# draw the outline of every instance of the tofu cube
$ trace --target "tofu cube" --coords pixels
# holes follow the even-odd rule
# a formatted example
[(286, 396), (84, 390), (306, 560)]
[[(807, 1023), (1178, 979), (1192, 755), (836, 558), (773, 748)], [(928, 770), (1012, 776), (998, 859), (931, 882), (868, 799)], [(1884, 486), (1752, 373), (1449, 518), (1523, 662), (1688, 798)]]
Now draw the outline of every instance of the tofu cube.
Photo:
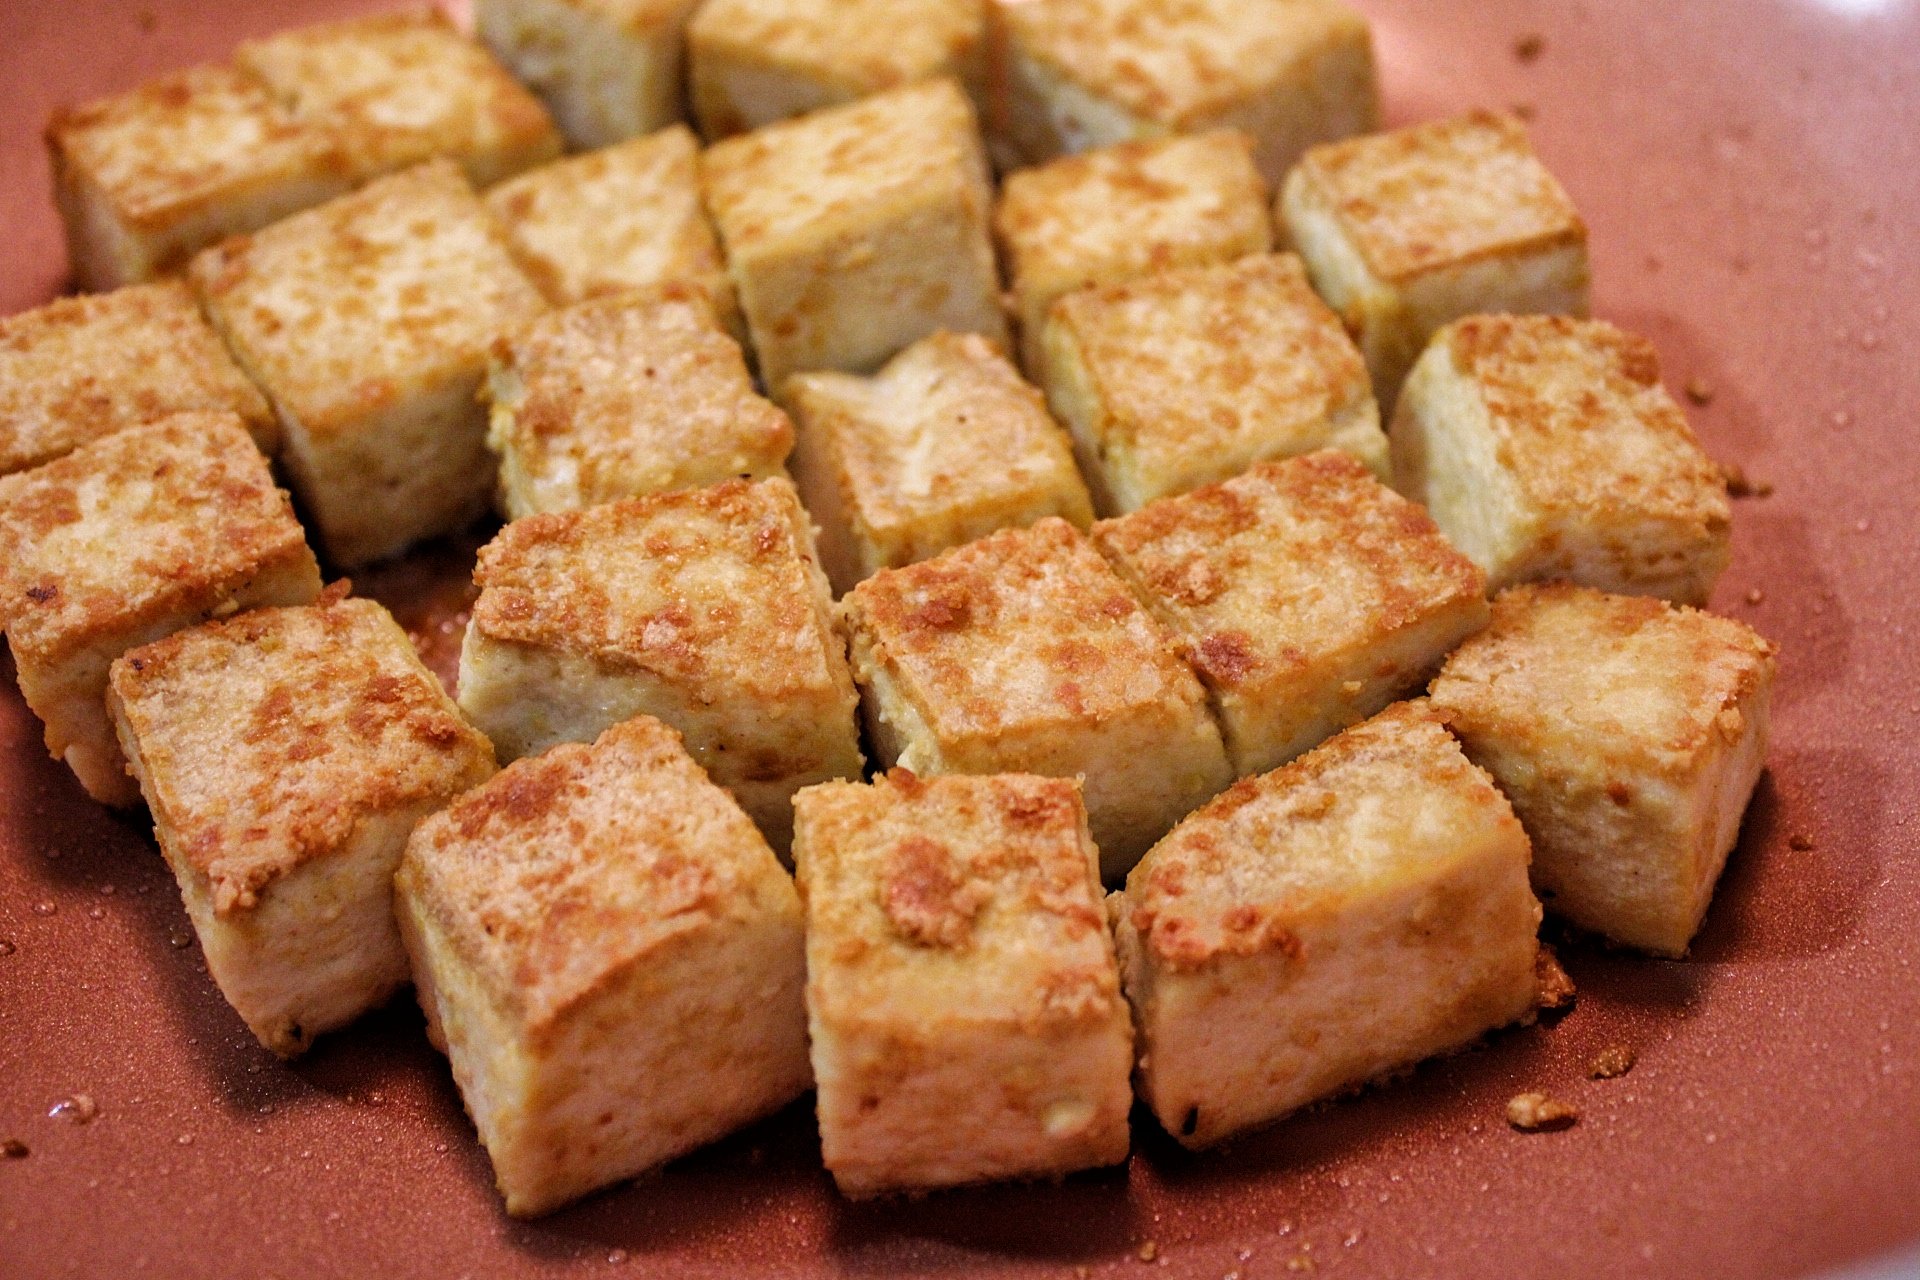
[(1589, 280), (1586, 228), (1566, 193), (1535, 155), (1523, 126), (1512, 117), (1477, 111), (1466, 115), (1314, 148), (1286, 178), (1277, 211), (1291, 244), (1303, 256), (1316, 288), (1359, 337), (1380, 402), (1391, 408), (1406, 375), (1432, 335), (1451, 320), (1478, 313), (1587, 315)]
[(70, 271), (80, 289), (102, 291), (149, 280), (181, 268), (195, 252), (228, 236), (252, 231), (345, 192), (353, 184), (332, 130), (288, 113), (260, 81), (232, 66), (200, 66), (163, 76), (124, 94), (55, 111), (47, 129), (55, 198), (64, 224)]
[(960, 80), (977, 98), (984, 86), (984, 0), (706, 0), (688, 27), (691, 105), (707, 138), (717, 139), (922, 80), (945, 76)]
[(486, 414), (477, 397), (493, 339), (546, 309), (538, 292), (513, 265), (499, 231), (452, 162), (441, 160), (372, 183), (360, 191), (202, 253), (191, 266), (194, 285), (242, 366), (269, 395), (285, 431), (284, 465), (327, 554), (337, 566), (354, 567), (395, 554), (418, 540), (459, 529), (484, 509), (496, 475), (486, 444)]
[(1041, 368), (1041, 338), (1049, 308), (1063, 295), (1093, 284), (1113, 284), (1170, 268), (1220, 263), (1272, 249), (1273, 230), (1267, 188), (1253, 162), (1251, 138), (1236, 130), (1220, 130), (1204, 134), (1118, 144), (1007, 174), (995, 213), (995, 236), (1009, 275), (1026, 369), (1037, 377)]
[(591, 740), (610, 725), (645, 712), (677, 728), (697, 762), (734, 795), (782, 853), (791, 841), (791, 795), (805, 785), (861, 773), (854, 690), (841, 640), (832, 627), (830, 589), (814, 557), (812, 528), (789, 480), (779, 478), (655, 496), (515, 521), (481, 552), (476, 577), (480, 592), (462, 649), (459, 700), (506, 760), (537, 753), (561, 742)]
[(1432, 687), (1433, 704), (1470, 754), (1504, 789), (1533, 841), (1534, 887), (1555, 914), (1626, 945), (1669, 957), (1683, 956), (1700, 925), (1766, 757), (1776, 647), (1737, 621), (1643, 597), (1612, 596), (1568, 583), (1516, 586), (1495, 598), (1491, 627), (1453, 654)]
[(416, 829), (396, 880), (396, 906), (431, 1040), (446, 1053), (511, 1215), (534, 1216), (692, 1150), (789, 1103), (808, 1087), (802, 908), (794, 885), (746, 814), (690, 759), (673, 730), (644, 715), (610, 728), (590, 745), (569, 744), (511, 766)]
[(305, 604), (320, 591), (319, 570), (285, 494), (275, 487), (267, 465), (240, 419), (230, 413), (181, 413), (102, 438), (36, 469), (0, 478), (0, 615), (27, 705), (44, 721), (46, 747), (71, 767), (91, 796), (104, 803), (127, 807), (140, 801), (104, 707), (110, 663), (126, 651), (211, 618), (258, 606)]
[(1286, 767), (1239, 783), (1180, 825), (1137, 866), (1112, 910), (1125, 984), (1140, 1037), (1139, 1092), (1167, 1131), (1188, 1148), (1200, 1148), (1439, 1054), (1461, 1049), (1491, 1029), (1533, 1018), (1541, 992), (1535, 975), (1541, 908), (1528, 887), (1528, 839), (1507, 801), (1421, 703), (1401, 703), (1348, 730)]
[(807, 915), (807, 1004), (823, 1159), (842, 1192), (856, 1198), (1014, 1178), (1054, 1177), (1127, 1159), (1132, 1030), (1103, 909), (1098, 863), (1076, 781), (1020, 775), (921, 779), (897, 769), (869, 784), (831, 783), (800, 792), (796, 804), (796, 864)]
[(1503, 316), (1475, 316), (1443, 328), (1416, 365), (1396, 410), (1392, 435), (1395, 482), (1404, 494), (1426, 505), (1447, 535), (1485, 570), (1494, 590), (1522, 581), (1564, 579), (1602, 590), (1703, 605), (1729, 560), (1731, 512), (1724, 474), (1701, 448), (1681, 408), (1660, 383), (1658, 356), (1651, 343), (1596, 320)]
[(486, 186), (560, 155), (564, 143), (544, 107), (479, 44), (465, 36), (437, 9), (410, 13), (382, 14), (304, 27), (239, 45), (234, 62), (263, 82), (295, 117), (322, 125), (335, 134), (354, 179), (361, 182), (444, 156), (457, 160), (475, 186)]
[(866, 373), (906, 346), (941, 329), (979, 333), (1005, 345), (1006, 329), (988, 226), (992, 197), (971, 105), (951, 79), (915, 84), (762, 129), (714, 146), (702, 157), (706, 199), (718, 226), (764, 380), (776, 394), (792, 372), (823, 369)]
[(1048, 516), (1060, 516), (1083, 528), (1092, 521), (1092, 506), (1065, 434), (1047, 413), (1043, 399), (990, 343), (978, 336), (942, 332), (908, 347), (872, 378), (836, 373), (798, 374), (787, 383), (787, 395), (801, 429), (792, 469), (802, 497), (821, 527), (820, 558), (837, 593), (881, 569), (914, 563), (1002, 528), (1026, 526)]
[(1254, 255), (1226, 265), (1179, 269), (1071, 293), (1055, 304), (1044, 330), (1042, 375), (1051, 407), (1073, 434), (1077, 454), (1102, 514), (1120, 514), (1244, 471), (1255, 463), (1330, 448), (1342, 449), (1385, 478), (1389, 449), (1363, 359), (1335, 316), (1315, 295), (1296, 256)]
[(179, 281), (168, 281), (64, 299), (0, 320), (0, 475), (40, 465), (113, 432), (178, 412), (227, 410), (240, 416), (263, 451), (271, 453), (278, 443), (278, 426), (263, 396), (241, 372), (199, 310), (190, 290)]
[(375, 602), (330, 597), (314, 606), (260, 610), (182, 631), (123, 655), (112, 665), (106, 704), (153, 818), (156, 838), (177, 880), (215, 982), (261, 1043), (286, 1057), (383, 1002), (408, 981), (408, 965), (394, 921), (392, 881), (414, 824), (493, 773), (491, 747), (464, 719), (393, 618)]
[(477, 34), (508, 67), (543, 100), (570, 144), (579, 149), (601, 148), (660, 129), (683, 117), (682, 69), (685, 27), (699, 0), (475, 0), (473, 10)]
[(1002, 531), (917, 565), (881, 572), (856, 586), (841, 605), (871, 742), (881, 763), (926, 775), (1026, 772), (1054, 777), (1083, 777), (1091, 830), (1108, 879), (1118, 878), (1179, 819), (1229, 784), (1232, 774), (1202, 687), (1177, 655), (1173, 641), (1140, 605), (1083, 534), (1064, 520), (1048, 517), (1028, 529)]
[(1328, 451), (1254, 468), (1246, 474), (1095, 526), (1094, 542), (1170, 633), (1207, 690), (1236, 773), (1242, 776), (1270, 771), (1426, 683), (1450, 651), (1488, 622), (1484, 576), (1442, 536), (1424, 510), (1394, 493), (1346, 454)]
[(1127, 140), (1229, 127), (1244, 130), (1256, 140), (1256, 159), (1268, 182), (1275, 185), (1308, 146), (1378, 128), (1379, 94), (1370, 32), (1364, 17), (1338, 0), (990, 0), (990, 75), (996, 95), (987, 117), (996, 157), (1005, 169)]
[(494, 344), (486, 391), (491, 406), (490, 447), (501, 456), (501, 503), (511, 520), (544, 511), (564, 511), (659, 492), (702, 487), (736, 477), (780, 475), (795, 433), (786, 413), (757, 394), (741, 350), (719, 325), (704, 295), (693, 286), (669, 284), (651, 290), (596, 299), (543, 315)]

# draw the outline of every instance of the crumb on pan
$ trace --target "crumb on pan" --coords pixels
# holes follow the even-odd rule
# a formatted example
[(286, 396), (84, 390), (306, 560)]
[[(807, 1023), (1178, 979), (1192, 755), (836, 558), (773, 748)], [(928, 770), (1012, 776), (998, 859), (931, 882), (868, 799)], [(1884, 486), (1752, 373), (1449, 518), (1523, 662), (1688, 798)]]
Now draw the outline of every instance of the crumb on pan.
[(1506, 1108), (1506, 1121), (1514, 1128), (1523, 1132), (1542, 1132), (1563, 1130), (1578, 1122), (1580, 1112), (1573, 1105), (1556, 1100), (1543, 1093), (1535, 1091), (1518, 1094), (1509, 1101)]
[(1593, 1057), (1587, 1072), (1592, 1079), (1613, 1079), (1627, 1074), (1637, 1062), (1637, 1053), (1630, 1045), (1614, 1044), (1603, 1049)]

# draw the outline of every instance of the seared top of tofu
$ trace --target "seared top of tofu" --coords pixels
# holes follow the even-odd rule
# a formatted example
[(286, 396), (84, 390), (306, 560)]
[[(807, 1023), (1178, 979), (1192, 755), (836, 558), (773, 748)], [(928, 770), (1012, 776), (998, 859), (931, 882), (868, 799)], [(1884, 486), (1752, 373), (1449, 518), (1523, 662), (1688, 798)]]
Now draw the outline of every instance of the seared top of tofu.
[(1309, 149), (1300, 164), (1299, 175), (1332, 211), (1374, 275), (1391, 283), (1484, 258), (1526, 253), (1585, 242), (1586, 229), (1565, 191), (1536, 157), (1522, 123), (1510, 116), (1478, 110), (1466, 114), (1386, 133), (1357, 137)]
[(13, 647), (48, 655), (77, 649), (237, 589), (273, 562), (306, 553), (304, 536), (285, 493), (276, 488), (266, 462), (238, 416), (224, 412), (181, 413), (103, 438), (31, 471), (0, 478), (0, 620)]
[(1715, 743), (1734, 744), (1747, 726), (1739, 705), (1773, 681), (1776, 647), (1738, 620), (1649, 598), (1616, 596), (1564, 583), (1516, 586), (1495, 597), (1490, 627), (1455, 651), (1431, 687), (1436, 711), (1470, 737), (1485, 733), (1514, 749), (1557, 760), (1589, 760), (1594, 776), (1622, 777), (1651, 772), (1682, 778)]
[(971, 58), (980, 44), (984, 19), (984, 0), (835, 0), (831, 4), (794, 0), (706, 0), (688, 27), (690, 40), (707, 49), (724, 49), (728, 57), (780, 66), (805, 68), (809, 74), (857, 93), (869, 93), (893, 87)]
[(179, 632), (120, 657), (112, 667), (109, 687), (140, 748), (150, 805), (173, 853), (209, 878), (217, 913), (250, 909), (268, 885), (309, 861), (339, 851), (362, 821), (480, 783), (494, 768), (490, 744), (466, 721), (385, 608), (366, 600), (324, 599), (314, 606), (260, 610)]
[(1494, 839), (1525, 844), (1526, 837), (1506, 798), (1466, 756), (1424, 701), (1399, 703), (1273, 772), (1241, 780), (1174, 828), (1129, 875), (1122, 911), (1156, 959), (1174, 968), (1193, 969), (1219, 959), (1273, 953), (1298, 957), (1301, 945), (1289, 924), (1367, 895), (1385, 893), (1440, 866), (1480, 856)]
[(1120, 993), (1078, 781), (1020, 775), (919, 777), (897, 768), (867, 784), (836, 782), (807, 788), (796, 795), (796, 855), (800, 888), (808, 906), (811, 1002), (821, 1016), (928, 1028), (1012, 1022), (1031, 1029), (1109, 1017)]

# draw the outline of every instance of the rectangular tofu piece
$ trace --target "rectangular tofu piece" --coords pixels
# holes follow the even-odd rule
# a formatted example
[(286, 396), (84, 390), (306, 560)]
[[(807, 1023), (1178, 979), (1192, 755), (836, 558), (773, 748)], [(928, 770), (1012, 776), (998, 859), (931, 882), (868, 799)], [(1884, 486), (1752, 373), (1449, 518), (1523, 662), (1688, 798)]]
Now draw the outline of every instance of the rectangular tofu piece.
[(1505, 798), (1467, 758), (1424, 703), (1399, 703), (1281, 769), (1240, 782), (1172, 831), (1135, 869), (1111, 908), (1125, 983), (1140, 1036), (1139, 1092), (1167, 1132), (1188, 1148), (1200, 1148), (1439, 1054), (1461, 1049), (1492, 1029), (1533, 1018), (1541, 992), (1535, 975), (1541, 908), (1528, 887), (1528, 838)]
[(1491, 626), (1452, 655), (1431, 689), (1433, 704), (1474, 760), (1496, 778), (1533, 840), (1533, 884), (1556, 915), (1626, 945), (1676, 959), (1684, 955), (1703, 918), (1765, 760), (1777, 650), (1744, 623), (1652, 599), (1609, 595), (1567, 583), (1515, 586), (1495, 598)]
[(1097, 505), (1105, 516), (1134, 511), (1157, 499), (1230, 477), (1259, 462), (1330, 448), (1343, 449), (1385, 478), (1389, 449), (1363, 359), (1337, 318), (1315, 294), (1294, 254), (1251, 256), (1230, 264), (1177, 269), (1071, 293), (1055, 303), (1042, 336), (1041, 377), (1054, 413), (1068, 425)]
[(192, 263), (193, 284), (242, 366), (269, 395), (285, 432), (283, 462), (328, 557), (339, 567), (356, 567), (397, 553), (416, 541), (460, 529), (484, 509), (495, 480), (494, 460), (485, 447), (486, 414), (477, 397), (492, 341), (545, 309), (545, 302), (512, 262), (496, 226), (453, 163), (444, 158), (394, 176), (257, 233), (207, 250)]
[(241, 372), (199, 310), (190, 290), (180, 281), (167, 281), (64, 299), (0, 320), (0, 475), (32, 468), (116, 431), (178, 412), (226, 410), (240, 416), (263, 452), (271, 453), (278, 445), (278, 426), (264, 397)]
[(492, 749), (465, 720), (394, 619), (373, 601), (338, 599), (331, 593), (314, 606), (259, 610), (182, 631), (122, 655), (112, 666), (106, 703), (218, 987), (260, 1042), (285, 1057), (301, 1053), (318, 1036), (383, 1003), (408, 980), (407, 960), (394, 921), (392, 879), (415, 823), (493, 773)]
[(808, 1087), (802, 908), (793, 884), (752, 822), (695, 764), (671, 729), (644, 715), (609, 728), (590, 745), (569, 744), (512, 765), (416, 828), (395, 881), (395, 904), (431, 1040), (444, 1052), (490, 1159), (509, 1214), (533, 1216), (691, 1151), (789, 1103)]
[(823, 1159), (841, 1191), (856, 1198), (1014, 1178), (1054, 1177), (1127, 1159), (1132, 1031), (1103, 910), (1098, 863), (1076, 781), (1023, 775), (922, 778), (896, 769), (866, 785), (836, 782), (810, 788), (796, 796), (796, 865), (807, 916), (807, 1002)]
[(1025, 368), (1037, 378), (1041, 369), (1041, 339), (1048, 312), (1058, 297), (1090, 285), (1118, 283), (1169, 268), (1221, 263), (1272, 249), (1273, 231), (1267, 187), (1254, 164), (1250, 136), (1235, 130), (1219, 130), (1204, 134), (1116, 144), (1007, 174), (995, 212), (995, 236), (1010, 282)]
[(178, 414), (107, 436), (33, 470), (0, 478), (0, 628), (5, 631), (25, 700), (44, 723), (47, 749), (70, 766), (90, 795), (107, 805), (130, 806), (140, 801), (103, 703), (110, 664), (124, 652), (186, 627), (254, 606), (306, 604), (320, 592), (319, 570), (286, 494), (275, 487), (268, 465), (238, 417), (224, 411)]
[(1426, 683), (1449, 652), (1488, 621), (1484, 575), (1445, 538), (1422, 509), (1391, 491), (1348, 455), (1330, 451), (1257, 467), (1243, 475), (1095, 526), (1094, 542), (1169, 631), (1207, 689), (1237, 775), (1270, 771)]
[(564, 741), (589, 741), (611, 724), (645, 712), (677, 728), (697, 762), (736, 797), (783, 854), (790, 842), (792, 793), (804, 786), (861, 772), (854, 689), (841, 640), (832, 627), (830, 589), (815, 560), (812, 528), (789, 480), (777, 478), (660, 495), (514, 521), (481, 552), (476, 577), (480, 592), (464, 642), (459, 675), (459, 701), (507, 760), (534, 754)]
[(1521, 122), (1509, 116), (1479, 112), (1313, 148), (1287, 177), (1276, 209), (1284, 231), (1305, 261), (1317, 290), (1360, 339), (1381, 405), (1392, 408), (1405, 377), (1433, 334), (1451, 320), (1478, 313), (1587, 315), (1590, 276), (1585, 225), (1560, 184), (1537, 158)]
[(1498, 315), (1469, 317), (1442, 329), (1418, 362), (1396, 409), (1392, 437), (1395, 483), (1405, 495), (1426, 505), (1447, 535), (1485, 570), (1494, 590), (1522, 581), (1564, 579), (1602, 590), (1703, 605), (1730, 558), (1731, 511), (1723, 472), (1701, 448), (1679, 405), (1661, 384), (1658, 357), (1651, 343), (1598, 321)]
[(786, 393), (801, 430), (792, 468), (803, 499), (820, 526), (821, 560), (837, 593), (881, 569), (914, 563), (999, 529), (1029, 525), (1047, 516), (1060, 516), (1083, 528), (1093, 520), (1090, 498), (1074, 463), (1069, 439), (1050, 416), (1038, 391), (1024, 382), (1002, 353), (978, 336), (942, 332), (908, 347), (872, 378), (836, 373), (801, 374), (789, 380)]
[(995, 97), (987, 116), (996, 159), (1005, 168), (1138, 138), (1238, 127), (1256, 139), (1256, 161), (1269, 184), (1276, 184), (1307, 147), (1378, 128), (1380, 106), (1371, 35), (1365, 18), (1337, 0), (990, 0), (989, 63)]
[(249, 232), (347, 191), (353, 183), (332, 130), (292, 115), (254, 76), (231, 66), (200, 66), (162, 76), (123, 94), (55, 111), (46, 131), (56, 200), (62, 218), (73, 279), (82, 290), (105, 291), (179, 270), (197, 251), (230, 235)]
[(1091, 827), (1106, 877), (1116, 880), (1179, 819), (1229, 784), (1232, 774), (1201, 685), (1177, 654), (1172, 639), (1136, 601), (1084, 534), (1062, 519), (1047, 518), (1026, 529), (1001, 531), (917, 565), (880, 572), (856, 586), (840, 605), (869, 734), (880, 763), (926, 775), (1025, 772), (1055, 777), (1083, 777)]
[(992, 197), (972, 107), (953, 80), (926, 81), (764, 128), (713, 146), (703, 157), (703, 181), (766, 384), (777, 397), (789, 373), (808, 370), (869, 371), (906, 346), (941, 329), (979, 333), (1005, 346), (1007, 332), (988, 227)]
[(740, 347), (722, 330), (701, 290), (670, 283), (653, 289), (600, 298), (548, 313), (494, 343), (485, 392), (490, 406), (489, 446), (501, 457), (500, 494), (510, 520), (545, 511), (572, 510), (625, 498), (710, 485), (735, 477), (761, 478), (781, 473), (795, 433), (785, 412), (757, 394)]
[(578, 149), (604, 148), (660, 129), (683, 118), (684, 30), (699, 0), (475, 0), (473, 11), (477, 34), (515, 75), (544, 101), (570, 145)]

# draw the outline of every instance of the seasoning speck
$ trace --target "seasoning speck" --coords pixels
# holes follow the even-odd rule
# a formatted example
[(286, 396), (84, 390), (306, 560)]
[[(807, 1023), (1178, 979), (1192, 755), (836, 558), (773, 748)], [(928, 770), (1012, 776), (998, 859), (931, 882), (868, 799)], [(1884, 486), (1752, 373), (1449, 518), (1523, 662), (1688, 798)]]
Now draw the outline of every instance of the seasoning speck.
[(1562, 1130), (1571, 1127), (1579, 1118), (1579, 1110), (1570, 1104), (1558, 1101), (1541, 1092), (1528, 1092), (1517, 1095), (1508, 1102), (1506, 1109), (1506, 1120), (1513, 1128), (1525, 1132), (1541, 1132)]
[(0, 1142), (0, 1155), (8, 1159), (19, 1159), (26, 1158), (30, 1153), (30, 1149), (26, 1143), (16, 1138), (9, 1138)]
[(1513, 45), (1513, 56), (1522, 63), (1532, 63), (1542, 55), (1545, 49), (1545, 38), (1537, 33), (1528, 33), (1517, 38)]
[(1812, 837), (1805, 833), (1794, 833), (1789, 836), (1788, 844), (1790, 849), (1801, 852), (1810, 851), (1816, 846)]
[(1588, 1069), (1589, 1077), (1595, 1079), (1613, 1079), (1627, 1074), (1637, 1062), (1637, 1056), (1632, 1047), (1622, 1044), (1616, 1044), (1603, 1049), (1593, 1058)]
[(1715, 396), (1715, 387), (1703, 378), (1696, 377), (1689, 380), (1684, 387), (1684, 393), (1693, 404), (1704, 407), (1711, 404)]

